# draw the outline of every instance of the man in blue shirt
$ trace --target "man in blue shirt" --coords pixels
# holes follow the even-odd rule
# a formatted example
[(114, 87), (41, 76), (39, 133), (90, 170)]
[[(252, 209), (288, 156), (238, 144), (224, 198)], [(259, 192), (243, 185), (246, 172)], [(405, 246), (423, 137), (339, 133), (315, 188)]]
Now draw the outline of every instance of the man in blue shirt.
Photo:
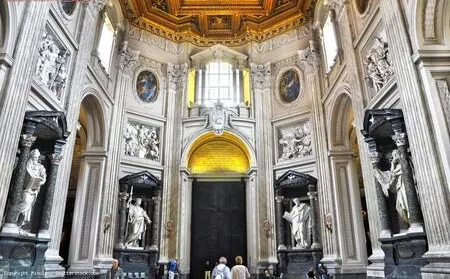
[(175, 259), (171, 260), (170, 260), (168, 264), (168, 275), (169, 275), (168, 279), (174, 279), (176, 274), (177, 276), (178, 274), (178, 261)]

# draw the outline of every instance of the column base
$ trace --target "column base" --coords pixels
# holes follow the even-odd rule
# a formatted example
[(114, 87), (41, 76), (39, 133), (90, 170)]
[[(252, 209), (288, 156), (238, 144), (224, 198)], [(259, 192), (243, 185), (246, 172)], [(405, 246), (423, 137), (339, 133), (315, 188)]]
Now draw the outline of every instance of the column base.
[(114, 251), (114, 258), (118, 259), (123, 272), (130, 276), (127, 278), (131, 278), (143, 275), (147, 278), (153, 279), (155, 275), (155, 270), (158, 258), (158, 251), (151, 250), (147, 249), (119, 249), (115, 248)]
[(44, 239), (26, 236), (4, 234), (0, 234), (0, 270), (2, 270), (3, 274), (8, 274), (12, 277), (41, 278), (45, 278), (44, 262), (45, 258), (44, 255), (48, 247), (49, 239)]
[(421, 272), (421, 268), (425, 266), (427, 262), (422, 256), (423, 256), (427, 248), (427, 243), (425, 233), (405, 233), (407, 234), (395, 235), (389, 238), (381, 238), (378, 240), (382, 243), (381, 248), (383, 249), (385, 256), (385, 278), (420, 278)]
[(59, 265), (59, 263), (63, 261), (63, 258), (57, 253), (59, 252), (54, 249), (48, 249), (46, 253), (45, 254), (45, 262), (44, 266), (45, 274), (45, 278), (64, 278), (65, 274), (65, 268)]
[(385, 266), (384, 260), (385, 258), (384, 253), (381, 248), (374, 250), (373, 253), (368, 259), (371, 263), (367, 268), (367, 277), (370, 278), (385, 278), (385, 274), (384, 270)]
[(288, 279), (300, 279), (307, 278), (308, 271), (312, 268), (316, 269), (319, 262), (323, 255), (322, 250), (320, 249), (305, 249), (297, 250), (299, 249), (291, 250), (278, 251), (279, 261), (279, 265), (278, 276), (281, 276), (281, 273), (283, 273), (283, 278)]
[[(444, 246), (446, 247), (442, 247), (442, 250), (437, 252), (428, 252), (424, 254), (423, 258), (424, 258), (430, 263), (421, 268), (422, 279), (423, 278), (429, 279), (434, 278), (450, 278), (450, 251), (448, 246)], [(440, 250), (437, 246), (436, 250)]]

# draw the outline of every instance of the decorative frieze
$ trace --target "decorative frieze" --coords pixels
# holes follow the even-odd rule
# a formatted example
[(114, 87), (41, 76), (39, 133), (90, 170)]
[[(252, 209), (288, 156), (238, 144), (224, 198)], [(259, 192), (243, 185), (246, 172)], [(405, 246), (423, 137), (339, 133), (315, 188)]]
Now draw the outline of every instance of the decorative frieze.
[(373, 44), (371, 48), (367, 53), (364, 60), (365, 70), (366, 74), (365, 79), (369, 87), (373, 88), (377, 92), (393, 77), (394, 73), (392, 65), (392, 61), (388, 45), (388, 43), (380, 36), (374, 38), (375, 39)]
[(287, 32), (283, 34), (270, 39), (264, 41), (260, 43), (253, 43), (253, 50), (256, 54), (261, 55), (266, 53), (277, 49), (283, 46), (297, 41), (306, 37), (310, 36), (311, 32), (308, 26), (304, 26), (296, 30), (292, 30)]
[(302, 123), (278, 129), (278, 150), (279, 156), (278, 161), (283, 161), (301, 158), (312, 155), (311, 133), (310, 124), (309, 121)]
[(66, 87), (68, 75), (68, 62), (70, 55), (69, 51), (59, 42), (55, 38), (47, 29), (43, 35), (38, 51), (38, 60), (35, 74), (39, 83), (53, 92), (59, 100), (62, 96)]
[(160, 129), (152, 126), (138, 123), (127, 123), (126, 129), (124, 134), (125, 146), (124, 151), (125, 155), (141, 158), (144, 158), (160, 162)]

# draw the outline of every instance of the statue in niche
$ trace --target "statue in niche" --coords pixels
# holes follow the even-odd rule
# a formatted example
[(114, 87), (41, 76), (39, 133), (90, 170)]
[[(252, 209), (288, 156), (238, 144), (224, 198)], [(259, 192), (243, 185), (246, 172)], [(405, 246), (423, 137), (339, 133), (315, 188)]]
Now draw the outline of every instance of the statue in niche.
[(21, 229), (21, 233), (25, 233), (24, 226), (30, 222), (32, 208), (35, 202), (39, 192), (41, 185), (45, 184), (46, 178), (46, 170), (44, 166), (39, 162), (40, 153), (38, 149), (35, 149), (30, 152), (30, 156), (27, 162), (26, 167), (26, 175), (24, 185), (24, 189), (22, 193), (21, 201), (18, 206), (19, 217), (18, 224)]
[(151, 221), (144, 209), (141, 206), (142, 198), (136, 198), (134, 204), (131, 203), (132, 199), (132, 192), (127, 203), (128, 213), (128, 219), (126, 235), (125, 240), (125, 247), (139, 247), (139, 242), (142, 238), (142, 236), (146, 230), (146, 223), (151, 224)]
[(287, 221), (291, 223), (291, 232), (296, 242), (295, 248), (300, 249), (306, 249), (309, 245), (309, 229), (311, 228), (311, 224), (310, 211), (311, 209), (309, 205), (305, 203), (301, 203), (298, 198), (293, 198), (294, 206), (290, 212), (284, 212), (283, 218), (287, 220)]
[(407, 223), (409, 223), (409, 213), (406, 195), (406, 191), (403, 178), (402, 177), (402, 171), (400, 163), (400, 157), (397, 149), (392, 150), (392, 155), (390, 169), (386, 171), (382, 171), (378, 169), (375, 169), (375, 176), (377, 180), (380, 184), (382, 188), (384, 194), (387, 198), (389, 195), (389, 191), (397, 194), (396, 201), (396, 209), (399, 214), (403, 220)]

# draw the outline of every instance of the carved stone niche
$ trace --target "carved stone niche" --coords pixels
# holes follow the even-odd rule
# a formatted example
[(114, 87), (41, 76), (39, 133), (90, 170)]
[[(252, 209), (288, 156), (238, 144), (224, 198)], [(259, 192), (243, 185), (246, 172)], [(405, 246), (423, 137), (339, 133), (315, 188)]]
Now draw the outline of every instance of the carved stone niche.
[(402, 112), (398, 109), (377, 109), (366, 111), (364, 121), (362, 133), (368, 146), (373, 169), (378, 205), (381, 231), (379, 240), (382, 244), (381, 246), (385, 254), (385, 275), (389, 278), (393, 278), (400, 273), (409, 278), (420, 278), (420, 270), (427, 262), (421, 257), (427, 250), (427, 240), (423, 227), (422, 214), (415, 186), (413, 166), (411, 160), (406, 130)]
[(312, 267), (316, 267), (323, 255), (318, 233), (318, 228), (317, 213), (319, 209), (317, 201), (317, 179), (307, 174), (289, 170), (276, 180), (275, 185), (275, 204), (277, 239), (279, 264), (278, 269), (278, 274), (283, 273), (283, 278), (302, 278), (308, 271)]
[[(122, 177), (119, 181), (120, 189), (119, 198), (118, 223), (116, 234), (117, 238), (114, 250), (114, 257), (118, 259), (124, 272), (129, 273), (145, 274), (145, 278), (154, 278), (154, 269), (158, 261), (159, 249), (160, 216), (161, 208), (161, 194), (162, 188), (161, 181), (147, 170)], [(136, 216), (136, 210), (142, 209), (151, 221), (150, 225), (144, 218), (141, 224), (137, 224), (131, 220)], [(142, 228), (140, 232), (136, 236), (136, 229)], [(139, 206), (141, 209), (134, 207)], [(140, 199), (140, 205), (138, 204)], [(135, 241), (130, 240), (135, 239)]]
[(16, 162), (8, 194), (7, 206), (0, 236), (0, 264), (4, 271), (23, 271), (29, 274), (43, 272), (44, 256), (50, 238), (49, 227), (57, 176), (63, 147), (68, 136), (65, 116), (63, 112), (45, 111), (28, 111), (25, 115)]

